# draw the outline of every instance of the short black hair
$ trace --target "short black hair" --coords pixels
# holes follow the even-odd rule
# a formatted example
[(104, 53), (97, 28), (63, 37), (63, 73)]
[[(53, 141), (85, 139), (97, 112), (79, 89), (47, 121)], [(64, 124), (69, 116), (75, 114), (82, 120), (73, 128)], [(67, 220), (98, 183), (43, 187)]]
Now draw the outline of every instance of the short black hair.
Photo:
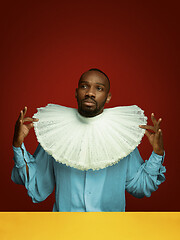
[[(108, 93), (110, 89), (110, 81), (108, 76), (101, 70), (97, 68), (92, 68), (87, 71), (87, 72), (91, 71), (96, 71), (101, 73), (105, 76), (108, 81), (109, 88), (108, 89)], [(84, 73), (83, 73), (80, 78), (80, 80), (81, 80)], [(86, 72), (85, 72), (85, 73), (86, 73)]]

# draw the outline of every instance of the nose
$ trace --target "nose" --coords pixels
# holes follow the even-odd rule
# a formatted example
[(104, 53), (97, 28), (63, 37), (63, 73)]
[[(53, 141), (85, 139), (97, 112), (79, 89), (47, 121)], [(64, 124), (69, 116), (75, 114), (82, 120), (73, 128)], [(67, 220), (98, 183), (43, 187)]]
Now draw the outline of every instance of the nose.
[(86, 97), (87, 97), (90, 96), (88, 97), (95, 98), (95, 92), (92, 87), (88, 89), (87, 88)]

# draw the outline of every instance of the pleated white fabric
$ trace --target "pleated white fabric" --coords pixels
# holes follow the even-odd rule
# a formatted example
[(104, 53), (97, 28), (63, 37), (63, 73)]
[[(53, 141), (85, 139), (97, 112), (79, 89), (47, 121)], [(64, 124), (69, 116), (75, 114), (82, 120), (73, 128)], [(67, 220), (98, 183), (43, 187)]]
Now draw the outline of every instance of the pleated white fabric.
[(144, 114), (144, 111), (135, 105), (131, 106), (127, 106), (104, 109), (103, 113), (91, 118), (84, 117), (78, 113), (77, 109), (62, 106), (54, 104), (48, 104), (46, 107), (38, 108), (38, 112), (32, 117), (40, 119), (39, 121), (34, 123), (34, 127), (37, 138), (40, 144), (48, 154), (52, 155), (55, 160), (68, 166), (83, 170), (93, 169), (94, 170), (102, 169), (108, 166), (115, 164), (133, 151), (140, 143), (143, 136), (144, 136), (145, 130), (140, 128), (139, 125), (143, 125), (147, 123), (147, 118)]

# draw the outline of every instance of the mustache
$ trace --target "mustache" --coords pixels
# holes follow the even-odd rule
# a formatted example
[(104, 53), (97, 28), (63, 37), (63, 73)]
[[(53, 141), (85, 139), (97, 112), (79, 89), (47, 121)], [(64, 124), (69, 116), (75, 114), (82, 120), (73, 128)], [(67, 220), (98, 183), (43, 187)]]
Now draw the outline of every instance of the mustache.
[(85, 97), (82, 101), (83, 102), (87, 100), (91, 100), (92, 103), (93, 101), (96, 105), (97, 103), (93, 98), (89, 97)]

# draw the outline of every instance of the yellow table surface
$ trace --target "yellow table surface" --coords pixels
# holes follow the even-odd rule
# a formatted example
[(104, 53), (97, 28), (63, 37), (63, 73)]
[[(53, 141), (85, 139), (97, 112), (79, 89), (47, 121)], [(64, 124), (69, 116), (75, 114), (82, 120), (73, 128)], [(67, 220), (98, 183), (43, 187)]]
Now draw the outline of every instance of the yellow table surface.
[(159, 240), (164, 239), (173, 240), (180, 239), (180, 212), (148, 212), (137, 212), (115, 213), (47, 213), (43, 212), (39, 213), (29, 212), (0, 212), (0, 239), (3, 240), (9, 239), (14, 240), (25, 240), (29, 239), (33, 240), (40, 239), (59, 239), (63, 240), (74, 239), (82, 240), (89, 239), (108, 239), (112, 240), (121, 239), (142, 239), (147, 240), (149, 239), (154, 240), (158, 239)]

